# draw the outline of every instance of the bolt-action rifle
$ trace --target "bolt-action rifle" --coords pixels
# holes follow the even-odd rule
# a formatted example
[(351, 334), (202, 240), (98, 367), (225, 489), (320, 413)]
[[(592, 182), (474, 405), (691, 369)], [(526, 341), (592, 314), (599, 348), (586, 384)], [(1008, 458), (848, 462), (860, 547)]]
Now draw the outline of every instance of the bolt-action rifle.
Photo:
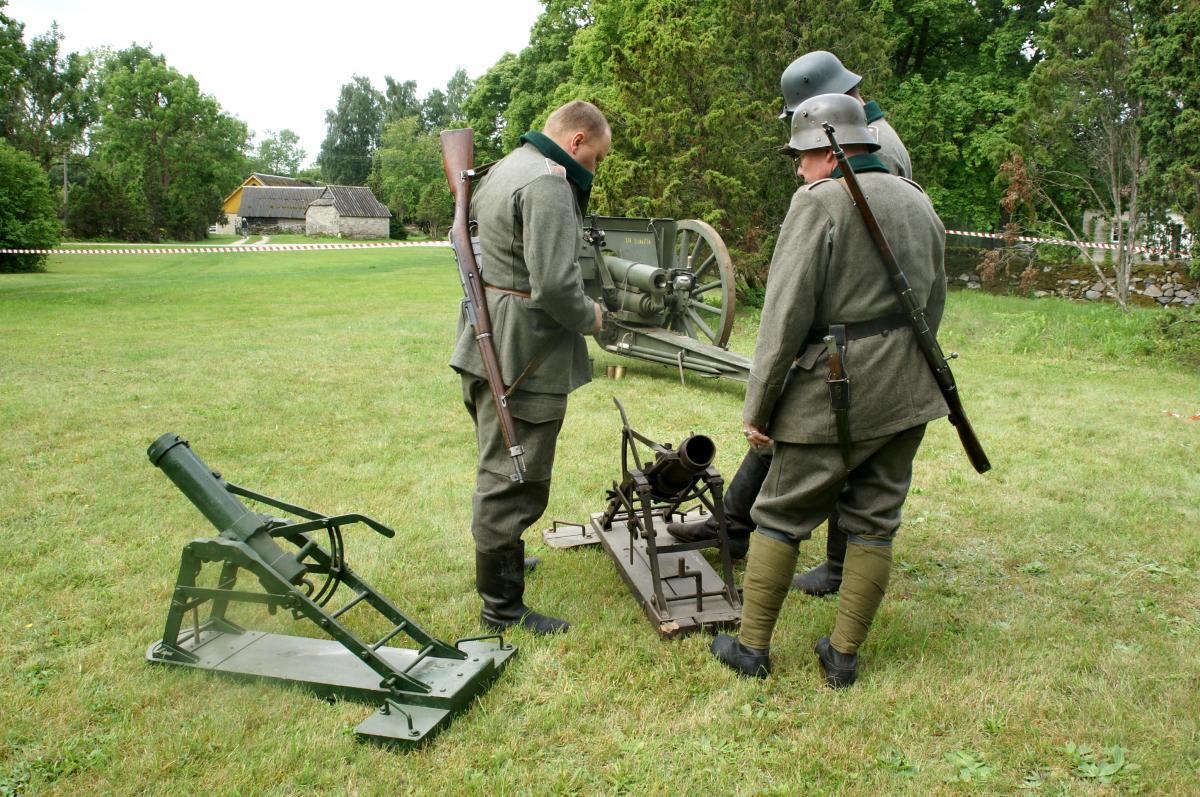
[(513, 481), (524, 482), (524, 450), (517, 438), (514, 421), (507, 400), (508, 394), (494, 346), (491, 323), (484, 286), (472, 244), (468, 218), (470, 199), (470, 185), (474, 156), (473, 131), (469, 128), (443, 130), (440, 136), (444, 168), (455, 203), (453, 224), (450, 231), (450, 240), (453, 248), (464, 293), (463, 310), (474, 333), (501, 427), (502, 436), (514, 466)]
[(942, 393), (949, 411), (949, 420), (955, 428), (971, 463), (978, 473), (984, 473), (992, 467), (965, 413), (948, 361), (929, 326), (924, 309), (916, 300), (910, 285), (867, 202), (847, 157), (835, 137), (835, 129), (828, 123), (822, 124), (845, 180), (846, 185), (880, 254), (891, 284), (911, 325), (918, 345)]

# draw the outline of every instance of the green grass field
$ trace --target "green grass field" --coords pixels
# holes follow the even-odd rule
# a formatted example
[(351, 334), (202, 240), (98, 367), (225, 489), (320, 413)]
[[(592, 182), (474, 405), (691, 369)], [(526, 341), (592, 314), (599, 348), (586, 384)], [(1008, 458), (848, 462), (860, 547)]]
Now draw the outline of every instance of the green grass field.
[[(521, 651), (495, 687), (430, 745), (407, 753), (359, 743), (350, 730), (374, 709), (358, 702), (326, 703), (303, 692), (145, 664), (146, 646), (160, 637), (182, 545), (212, 529), (146, 458), (145, 447), (162, 432), (177, 431), (232, 481), (326, 512), (363, 511), (399, 529), (393, 541), (356, 526), (347, 531), (350, 563), (433, 633), (447, 640), (479, 633), (468, 527), (475, 449), (456, 376), (448, 369), (459, 291), (449, 250), (50, 257), (45, 274), (0, 275), (0, 795), (589, 794), (1120, 794), (1200, 794), (1200, 420), (1200, 387), (1190, 320), (1164, 326), (1161, 316), (1062, 303), (952, 293), (941, 339), (964, 355), (954, 366), (972, 419), (996, 469), (983, 477), (972, 472), (948, 423), (933, 424), (918, 459), (890, 591), (861, 657), (860, 684), (841, 694), (823, 688), (811, 645), (832, 628), (835, 600), (789, 596), (772, 649), (777, 673), (767, 681), (742, 681), (709, 658), (707, 635), (661, 642), (602, 550), (547, 551), (534, 531), (526, 538), (545, 563), (530, 579), (531, 604), (576, 623), (570, 634), (548, 640), (512, 633)], [(581, 519), (603, 507), (605, 488), (619, 475), (617, 394), (642, 432), (669, 442), (697, 430), (717, 440), (719, 468), (730, 477), (742, 454), (739, 384), (688, 379), (646, 363), (628, 365), (624, 381), (597, 380), (572, 397), (548, 518)], [(733, 347), (751, 350), (756, 320), (750, 311), (738, 321)], [(802, 567), (823, 556), (823, 532), (802, 548)], [(245, 624), (287, 630), (284, 620), (243, 613)], [(597, 373), (619, 359), (594, 349)]]

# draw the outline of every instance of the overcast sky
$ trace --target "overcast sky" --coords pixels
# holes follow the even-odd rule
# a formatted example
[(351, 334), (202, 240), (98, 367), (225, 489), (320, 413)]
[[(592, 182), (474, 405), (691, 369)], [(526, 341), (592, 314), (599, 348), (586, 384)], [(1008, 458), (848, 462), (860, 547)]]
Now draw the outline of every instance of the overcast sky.
[(519, 52), (528, 42), (529, 30), (543, 7), (537, 0), (398, 0), (387, 2), (360, 0), (242, 0), (238, 2), (196, 2), (185, 0), (11, 0), (4, 13), (25, 25), (26, 40), (45, 32), (57, 20), (66, 53), (104, 46), (121, 49), (136, 41), (165, 56), (169, 65), (197, 79), (202, 91), (215, 97), (226, 111), (242, 119), (259, 137), (268, 130), (290, 129), (299, 134), (309, 162), (316, 158), (325, 132), (324, 113), (335, 106), (340, 88), (354, 74), (366, 75), (382, 91), (384, 75), (417, 82), (419, 98), (433, 88), (443, 88), (456, 69), (464, 67), (471, 78), (479, 78), (504, 52)]

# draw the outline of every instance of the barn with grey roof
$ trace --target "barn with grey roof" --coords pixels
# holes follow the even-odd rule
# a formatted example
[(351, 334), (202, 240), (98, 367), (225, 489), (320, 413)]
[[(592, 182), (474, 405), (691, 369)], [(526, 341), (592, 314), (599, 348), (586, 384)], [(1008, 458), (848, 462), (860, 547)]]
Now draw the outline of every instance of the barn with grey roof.
[(320, 196), (312, 200), (306, 210), (306, 233), (311, 236), (320, 235), (331, 235), (347, 238), (388, 238), (391, 212), (373, 194), (369, 188), (360, 186), (326, 186)]
[(246, 186), (241, 189), (241, 200), (237, 215), (241, 220), (242, 231), (251, 232), (290, 232), (304, 234), (306, 229), (305, 213), (310, 203), (320, 197), (325, 191), (325, 187), (269, 186)]
[(312, 236), (323, 235), (359, 239), (388, 237), (391, 214), (387, 207), (377, 200), (369, 188), (360, 186), (320, 186), (316, 187), (285, 185), (281, 186), (246, 186), (241, 188), (240, 204), (237, 212), (243, 232), (256, 233), (293, 232)]

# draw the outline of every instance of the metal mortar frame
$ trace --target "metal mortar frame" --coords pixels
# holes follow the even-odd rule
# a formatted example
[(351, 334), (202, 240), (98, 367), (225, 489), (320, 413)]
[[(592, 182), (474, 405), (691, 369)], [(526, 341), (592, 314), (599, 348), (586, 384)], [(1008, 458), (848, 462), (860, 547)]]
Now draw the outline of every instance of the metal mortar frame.
[[(164, 434), (150, 449), (151, 458), (210, 520), (243, 512), (232, 524), (223, 523), (220, 536), (193, 540), (184, 547), (162, 639), (149, 646), (145, 657), (152, 663), (213, 671), (244, 680), (270, 680), (304, 687), (323, 697), (375, 702), (380, 708), (355, 729), (359, 736), (391, 744), (408, 745), (424, 743), (487, 689), (517, 650), (498, 634), (460, 639), (452, 645), (436, 639), (356, 573), (345, 561), (341, 527), (360, 522), (391, 538), (393, 530), (359, 514), (329, 516), (228, 483), (199, 460), (181, 438)], [(296, 620), (308, 621), (326, 639), (284, 635), (246, 629), (228, 619), (229, 606), (237, 603), (265, 607), (272, 615), (282, 608)], [(374, 642), (363, 639), (347, 625), (348, 613), (356, 609), (384, 618), (391, 628)], [(301, 522), (251, 512), (233, 496), (241, 496), (301, 517)], [(220, 565), (215, 587), (198, 586), (202, 570)], [(334, 611), (326, 608), (342, 584), (348, 588), (348, 599)], [(261, 589), (237, 589), (238, 575), (245, 571)], [(385, 646), (402, 635), (417, 644), (415, 648)], [(309, 533), (323, 529), (328, 535), (329, 548), (320, 545)], [(326, 577), (319, 589), (307, 576)], [(294, 545), (293, 554), (277, 542)]]
[[(622, 481), (613, 483), (606, 510), (591, 517), (591, 528), (630, 588), (640, 599), (647, 616), (662, 636), (670, 638), (697, 631), (732, 627), (740, 623), (741, 602), (733, 577), (726, 520), (722, 508), (723, 478), (712, 464), (692, 476), (689, 484), (665, 498), (656, 498), (652, 468), (662, 456), (670, 456), (673, 451), (632, 429), (621, 403), (615, 400), (623, 420), (621, 461)], [(657, 524), (665, 524), (679, 514), (679, 507), (696, 502), (717, 518), (718, 534), (713, 539), (679, 543)], [(717, 547), (721, 575), (717, 574), (699, 551)], [(638, 447), (639, 441), (657, 456), (650, 461), (642, 460)], [(660, 543), (660, 535), (671, 542)], [(690, 592), (684, 587), (691, 581)]]

